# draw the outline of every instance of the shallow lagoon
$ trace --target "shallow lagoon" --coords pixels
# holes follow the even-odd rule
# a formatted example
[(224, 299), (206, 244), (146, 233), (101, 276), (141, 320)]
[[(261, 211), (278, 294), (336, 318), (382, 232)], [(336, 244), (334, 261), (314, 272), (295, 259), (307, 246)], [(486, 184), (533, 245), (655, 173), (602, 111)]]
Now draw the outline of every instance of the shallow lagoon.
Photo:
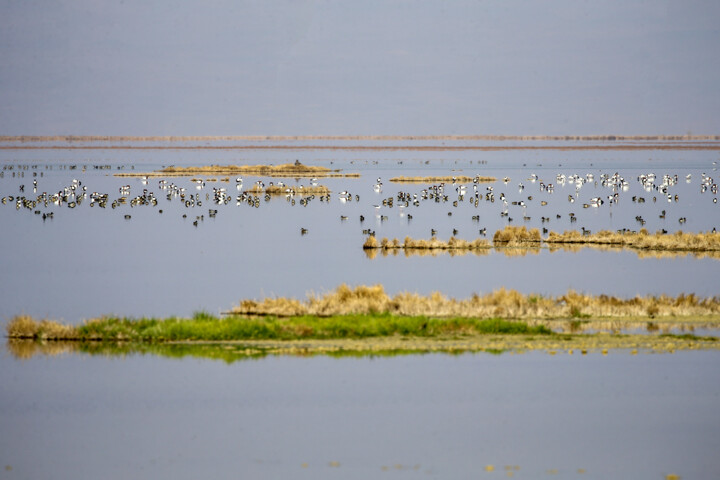
[[(75, 323), (96, 315), (189, 315), (196, 310), (225, 311), (242, 299), (270, 295), (303, 297), (310, 291), (325, 292), (344, 282), (352, 285), (382, 283), (390, 294), (405, 290), (464, 298), (506, 286), (527, 293), (559, 294), (569, 289), (622, 296), (687, 292), (716, 296), (720, 260), (689, 256), (642, 258), (632, 251), (489, 251), (487, 255), (381, 256), (370, 260), (361, 249), (364, 228), (375, 229), (377, 236), (429, 238), (431, 227), (446, 239), (456, 227), (460, 238), (472, 239), (483, 226), (491, 234), (506, 224), (498, 201), (452, 205), (453, 190), (447, 203), (422, 202), (420, 207), (381, 209), (387, 220), (376, 218), (373, 205), (401, 190), (419, 193), (423, 186), (387, 182), (394, 175), (491, 175), (513, 179), (492, 185), (511, 200), (526, 200), (528, 208), (509, 207), (514, 223), (541, 228), (540, 216), (563, 215), (545, 225), (552, 230), (639, 228), (633, 217), (643, 215), (649, 229), (700, 231), (720, 227), (720, 217), (710, 195), (700, 193), (700, 174), (716, 175), (717, 150), (563, 151), (546, 150), (452, 151), (256, 150), (1, 150), (0, 196), (17, 195), (21, 183), (29, 197), (34, 172), (40, 191), (55, 192), (77, 178), (92, 191), (106, 192), (116, 199), (119, 186), (131, 184), (131, 197), (151, 189), (160, 201), (157, 207), (90, 208), (88, 201), (75, 208), (49, 206), (55, 217), (49, 220), (12, 204), (1, 205), (0, 319), (21, 313)], [(632, 355), (622, 351), (581, 355), (514, 354), (414, 355), (386, 358), (272, 357), (229, 364), (192, 358), (172, 359), (151, 356), (93, 357), (78, 354), (17, 360), (4, 348), (0, 361), (0, 466), (0, 478), (193, 478), (210, 475), (219, 478), (374, 478), (379, 476), (449, 478), (506, 476), (508, 471), (518, 478), (661, 478), (674, 472), (686, 478), (714, 477), (720, 470), (716, 453), (719, 354), (715, 351)], [(313, 201), (305, 208), (276, 197), (256, 208), (231, 203), (186, 209), (176, 198), (168, 202), (154, 179), (117, 178), (116, 171), (151, 171), (169, 165), (290, 163), (296, 160), (360, 173), (362, 177), (319, 180), (335, 192), (347, 190), (360, 196), (360, 202)], [(588, 182), (572, 205), (566, 199), (576, 188), (557, 185), (551, 197), (527, 180), (533, 172), (553, 182), (557, 174), (617, 173), (631, 183), (618, 205), (583, 209), (580, 204), (610, 191)], [(635, 178), (648, 172), (678, 174), (678, 202), (654, 203)], [(221, 186), (236, 196), (234, 182), (207, 182), (204, 193)], [(189, 178), (167, 179), (197, 193)], [(377, 195), (371, 186), (381, 176), (384, 191)], [(631, 201), (632, 195), (648, 197), (644, 205)], [(576, 225), (566, 219), (572, 210), (579, 216)]]

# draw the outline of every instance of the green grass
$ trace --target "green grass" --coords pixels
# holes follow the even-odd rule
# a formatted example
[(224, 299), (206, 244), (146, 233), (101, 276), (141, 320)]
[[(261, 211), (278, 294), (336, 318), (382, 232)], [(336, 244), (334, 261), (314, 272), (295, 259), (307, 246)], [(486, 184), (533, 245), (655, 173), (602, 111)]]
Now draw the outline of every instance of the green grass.
[(129, 318), (107, 317), (93, 320), (74, 328), (71, 338), (56, 338), (57, 340), (153, 342), (182, 341), (290, 340), (305, 339), (354, 339), (395, 336), (420, 337), (456, 336), (486, 334), (540, 334), (549, 335), (553, 332), (545, 326), (530, 326), (524, 322), (499, 319), (456, 318), (440, 319), (421, 316), (397, 316), (389, 314), (345, 315), (322, 317), (309, 315), (290, 317), (273, 317), (248, 318), (239, 316), (217, 317), (204, 312), (200, 312), (188, 319), (172, 317), (166, 319), (148, 318), (133, 319)]

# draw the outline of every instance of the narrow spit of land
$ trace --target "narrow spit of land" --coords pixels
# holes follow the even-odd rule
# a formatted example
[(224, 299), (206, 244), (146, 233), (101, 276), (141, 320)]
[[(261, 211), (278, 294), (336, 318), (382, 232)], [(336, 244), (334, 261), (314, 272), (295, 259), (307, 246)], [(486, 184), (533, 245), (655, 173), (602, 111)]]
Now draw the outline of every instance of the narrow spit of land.
[(470, 241), (463, 240), (452, 237), (446, 242), (433, 237), (429, 240), (418, 240), (407, 237), (403, 240), (385, 238), (378, 240), (372, 235), (367, 237), (362, 248), (368, 250), (379, 249), (384, 251), (393, 250), (418, 251), (481, 251), (499, 247), (539, 247), (542, 243), (551, 246), (573, 245), (630, 248), (643, 252), (694, 253), (709, 253), (720, 252), (720, 232), (694, 233), (685, 233), (681, 231), (671, 234), (660, 233), (650, 234), (645, 228), (638, 232), (630, 231), (619, 232), (603, 231), (593, 234), (585, 234), (578, 231), (566, 231), (562, 233), (549, 232), (547, 239), (542, 239), (539, 229), (529, 229), (525, 227), (507, 226), (502, 230), (495, 231), (492, 245), (488, 239), (480, 238)]
[(166, 167), (160, 170), (151, 172), (131, 172), (115, 173), (114, 175), (120, 177), (145, 177), (211, 175), (235, 175), (297, 177), (360, 177), (358, 173), (342, 173), (338, 170), (332, 170), (328, 167), (303, 165), (300, 161), (292, 164), (270, 165), (217, 165), (180, 167), (174, 166)]
[[(692, 335), (695, 329), (716, 330), (720, 329), (720, 298), (700, 298), (693, 295), (621, 298), (602, 295), (590, 296), (571, 291), (561, 296), (523, 295), (516, 291), (502, 289), (486, 295), (457, 300), (435, 293), (427, 297), (405, 292), (389, 297), (381, 285), (350, 287), (342, 285), (334, 291), (322, 296), (310, 296), (306, 301), (284, 298), (266, 298), (262, 300), (244, 300), (223, 318), (199, 312), (191, 318), (141, 319), (110, 317), (92, 319), (76, 326), (47, 320), (39, 321), (27, 316), (17, 316), (7, 324), (7, 337), (12, 340), (95, 342), (128, 342), (136, 344), (225, 344), (282, 351), (297, 349), (305, 351), (368, 351), (383, 350), (434, 351), (596, 349), (620, 348), (672, 350), (720, 347), (716, 337)], [(632, 328), (642, 328), (657, 335), (630, 335), (617, 333)]]

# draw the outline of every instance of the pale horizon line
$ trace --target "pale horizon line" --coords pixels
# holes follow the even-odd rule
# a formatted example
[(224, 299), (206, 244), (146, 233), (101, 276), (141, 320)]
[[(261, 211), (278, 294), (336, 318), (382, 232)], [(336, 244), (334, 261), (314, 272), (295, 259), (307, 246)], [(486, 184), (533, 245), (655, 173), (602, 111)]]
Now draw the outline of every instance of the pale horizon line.
[(158, 136), (85, 135), (0, 135), (0, 142), (26, 142), (30, 143), (39, 142), (167, 142), (208, 141), (293, 141), (316, 140), (339, 141), (429, 141), (471, 141), (475, 140), (482, 141), (716, 141), (720, 140), (720, 135), (695, 135), (691, 134), (673, 135), (618, 135), (614, 134), (600, 135), (490, 135), (473, 134), (469, 135), (262, 135), (176, 136), (172, 135)]

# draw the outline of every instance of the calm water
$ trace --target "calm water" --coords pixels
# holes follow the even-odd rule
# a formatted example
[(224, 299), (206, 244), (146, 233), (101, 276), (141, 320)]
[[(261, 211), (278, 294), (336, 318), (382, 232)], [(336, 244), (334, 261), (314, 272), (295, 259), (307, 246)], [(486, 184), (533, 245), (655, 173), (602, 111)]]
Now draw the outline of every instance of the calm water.
[[(383, 284), (390, 294), (405, 290), (463, 298), (507, 286), (528, 293), (557, 294), (572, 289), (623, 296), (687, 292), (716, 296), (720, 260), (687, 256), (642, 259), (632, 251), (551, 252), (546, 248), (514, 255), (495, 250), (483, 255), (394, 256), (367, 258), (361, 247), (369, 228), (379, 237), (429, 238), (431, 228), (446, 240), (456, 228), (460, 238), (473, 239), (486, 227), (488, 237), (508, 223), (498, 197), (504, 192), (513, 224), (555, 230), (641, 228), (635, 217), (642, 216), (648, 229), (704, 231), (720, 226), (715, 194), (700, 191), (702, 173), (715, 177), (718, 151), (503, 151), (171, 150), (0, 150), (0, 197), (34, 196), (70, 187), (74, 178), (91, 192), (109, 193), (105, 210), (87, 199), (74, 208), (52, 205), (16, 209), (15, 198), (0, 206), (0, 319), (23, 313), (76, 323), (96, 315), (189, 315), (198, 310), (223, 312), (244, 298), (276, 295), (301, 297), (334, 289), (339, 284)], [(713, 351), (654, 355), (613, 352), (609, 355), (486, 354), (405, 356), (390, 358), (273, 357), (230, 363), (192, 358), (174, 359), (144, 355), (109, 357), (74, 354), (16, 360), (3, 345), (0, 372), (0, 478), (423, 478), (490, 478), (512, 474), (517, 478), (661, 478), (674, 472), (686, 478), (714, 478), (720, 473), (717, 451), (720, 354)], [(187, 178), (166, 179), (200, 197), (203, 205), (187, 208), (176, 196), (168, 200), (157, 181), (113, 177), (117, 171), (151, 171), (169, 165), (288, 163), (296, 160), (362, 174), (360, 178), (319, 179), (333, 191), (330, 202), (311, 201), (306, 207), (283, 198), (261, 199), (258, 208), (237, 204), (235, 182), (208, 182), (201, 191)], [(373, 206), (401, 191), (421, 195), (422, 185), (389, 183), (393, 175), (456, 175), (510, 177), (510, 181), (479, 185), (483, 194), (492, 185), (497, 201), (480, 200), (477, 207), (446, 186), (447, 203), (428, 200), (403, 209)], [(612, 195), (612, 190), (590, 180), (581, 187), (557, 184), (556, 175), (617, 174), (629, 181), (617, 204), (583, 208), (593, 197)], [(643, 189), (637, 176), (650, 173), (680, 177), (669, 189), (673, 199)], [(129, 200), (147, 190), (159, 200), (157, 206), (110, 206), (122, 185), (130, 185)], [(212, 188), (226, 188), (234, 200), (218, 206), (212, 202)], [(346, 190), (361, 198), (342, 203), (335, 193)], [(264, 177), (264, 181), (306, 184), (310, 181)], [(552, 194), (540, 190), (539, 181), (556, 184)], [(378, 177), (383, 181), (381, 194), (372, 189)], [(245, 177), (244, 189), (258, 178)]]
[[(377, 237), (430, 238), (432, 228), (440, 239), (448, 239), (456, 228), (458, 238), (475, 239), (485, 227), (489, 238), (512, 218), (512, 224), (553, 230), (642, 228), (635, 217), (642, 217), (648, 230), (707, 231), (720, 225), (715, 193), (701, 193), (701, 174), (715, 178), (719, 154), (716, 150), (566, 151), (549, 150), (455, 151), (251, 150), (1, 150), (0, 196), (35, 197), (43, 192), (55, 193), (78, 179), (88, 192), (109, 193), (108, 208), (91, 207), (89, 198), (75, 208), (52, 206), (17, 210), (14, 200), (0, 206), (2, 262), (0, 272), (0, 319), (21, 313), (62, 319), (73, 323), (101, 314), (138, 315), (189, 315), (201, 309), (215, 313), (229, 309), (242, 299), (274, 295), (304, 298), (308, 292), (325, 292), (344, 282), (352, 285), (382, 283), (390, 294), (405, 290), (426, 294), (435, 291), (461, 298), (506, 286), (526, 293), (559, 294), (571, 289), (624, 296), (689, 292), (705, 295), (719, 294), (715, 282), (708, 281), (720, 274), (720, 261), (683, 256), (668, 258), (640, 258), (635, 252), (585, 249), (578, 252), (531, 251), (520, 257), (493, 250), (485, 255), (418, 257), (391, 256), (368, 259), (361, 247), (365, 229), (375, 230)], [(186, 176), (166, 179), (200, 196), (203, 205), (187, 209), (177, 196), (168, 201), (156, 177), (143, 184), (140, 179), (113, 177), (118, 171), (151, 171), (167, 165), (256, 164), (292, 162), (296, 160), (362, 174), (360, 178), (319, 179), (334, 192), (329, 203), (316, 199), (304, 207), (281, 198), (260, 201), (259, 209), (237, 204), (236, 182), (208, 182), (201, 191)], [(382, 207), (377, 215), (374, 206), (401, 191), (421, 195), (424, 185), (389, 183), (394, 175), (456, 175), (510, 177), (509, 183), (480, 184), (481, 194), (493, 186), (497, 201), (480, 200), (476, 208), (467, 195), (461, 201), (452, 185), (446, 186), (447, 202), (422, 201), (403, 209)], [(601, 175), (617, 173), (628, 181), (628, 191), (619, 191), (619, 203), (583, 208), (592, 198), (612, 196), (613, 190), (599, 184)], [(129, 200), (147, 190), (158, 198), (158, 206), (110, 206), (122, 185), (130, 185)], [(678, 183), (669, 187), (670, 203), (663, 194), (644, 190), (637, 176), (653, 172), (659, 186), (664, 175), (678, 175)], [(595, 176), (580, 188), (556, 183), (557, 174)], [(226, 188), (233, 200), (219, 206), (212, 202), (213, 188)], [(265, 178), (259, 180), (308, 185), (309, 179)], [(336, 193), (345, 190), (361, 199), (342, 203)], [(506, 194), (508, 217), (501, 217), (500, 193)], [(540, 181), (555, 184), (554, 194), (541, 191)], [(383, 181), (381, 194), (372, 189), (378, 177)], [(244, 188), (250, 187), (258, 177), (245, 177)], [(43, 220), (41, 214), (53, 212), (53, 217)], [(579, 220), (570, 224), (571, 211)], [(511, 204), (523, 200), (525, 208)], [(39, 182), (34, 194), (32, 180)], [(632, 200), (643, 196), (645, 203)], [(210, 208), (218, 211), (211, 219)]]
[[(672, 472), (686, 478), (715, 478), (720, 472), (717, 443), (720, 421), (716, 411), (720, 396), (720, 355), (716, 351), (630, 355), (626, 353), (551, 356), (543, 353), (490, 355), (486, 354), (404, 356), (351, 359), (273, 357), (227, 364), (209, 360), (130, 356), (122, 358), (73, 355), (15, 360), (6, 353), (0, 357), (0, 464), (12, 470), (0, 470), (0, 478), (315, 478), (505, 478), (505, 466), (513, 468), (514, 478), (661, 479)], [(496, 468), (492, 474), (484, 470), (489, 464)]]

